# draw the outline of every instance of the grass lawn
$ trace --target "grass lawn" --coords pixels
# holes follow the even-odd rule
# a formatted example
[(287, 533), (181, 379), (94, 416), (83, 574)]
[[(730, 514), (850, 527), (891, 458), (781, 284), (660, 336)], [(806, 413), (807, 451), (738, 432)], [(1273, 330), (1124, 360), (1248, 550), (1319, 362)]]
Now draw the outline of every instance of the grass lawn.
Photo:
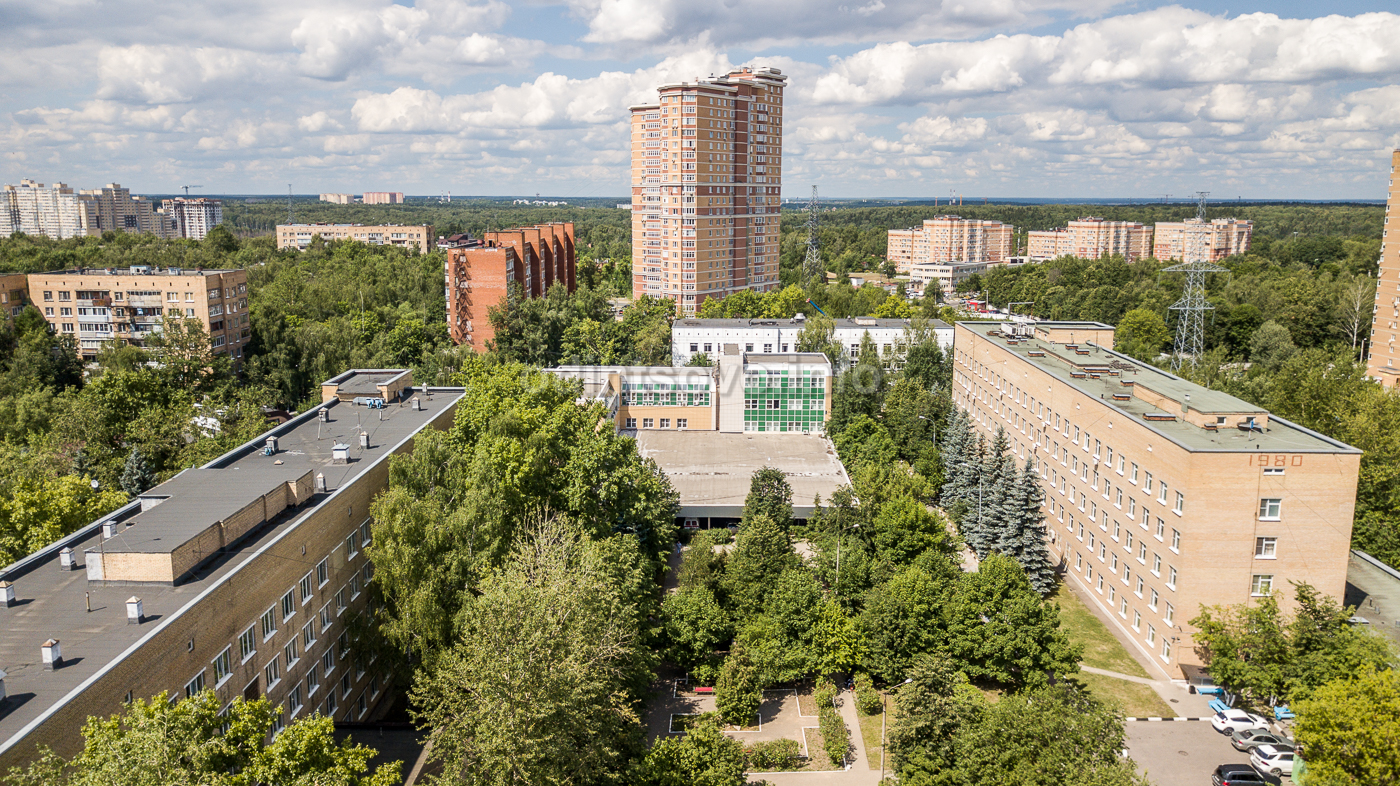
[[(871, 715), (866, 715), (857, 711), (857, 715), (860, 726), (861, 741), (864, 749), (867, 763), (870, 769), (878, 769), (880, 765), (880, 758), (883, 745), (881, 737), (882, 725), (882, 715), (878, 712)], [(894, 700), (892, 695), (881, 693), (886, 713), (886, 724), (893, 718)]]
[(1061, 604), (1060, 619), (1064, 630), (1072, 642), (1083, 644), (1085, 650), (1080, 664), (1145, 678), (1150, 676), (1096, 616), (1062, 583), (1050, 599)]
[(1071, 676), (1069, 680), (1081, 684), (1096, 698), (1104, 702), (1118, 705), (1127, 717), (1173, 717), (1177, 714), (1150, 686), (1105, 676), (1080, 672)]
[(819, 730), (815, 728), (805, 728), (804, 732), (809, 754), (809, 759), (807, 765), (800, 768), (801, 771), (825, 771), (842, 769), (840, 766), (834, 766), (827, 755), (823, 746), (823, 739)]

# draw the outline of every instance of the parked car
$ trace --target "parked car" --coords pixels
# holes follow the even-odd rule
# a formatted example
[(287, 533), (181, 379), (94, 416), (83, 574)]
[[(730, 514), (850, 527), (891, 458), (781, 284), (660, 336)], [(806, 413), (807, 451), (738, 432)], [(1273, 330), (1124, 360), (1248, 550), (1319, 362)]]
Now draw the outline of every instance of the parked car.
[(1288, 738), (1272, 732), (1256, 729), (1247, 729), (1234, 732), (1231, 737), (1231, 743), (1237, 750), (1246, 751), (1261, 745), (1271, 745), (1282, 750), (1293, 750), (1295, 746)]
[(1270, 730), (1270, 724), (1265, 718), (1237, 709), (1217, 710), (1211, 721), (1212, 727), (1220, 733), (1228, 734), (1249, 729)]
[(1233, 764), (1225, 764), (1217, 767), (1213, 773), (1212, 778), (1212, 786), (1250, 786), (1267, 783), (1264, 777), (1247, 765)]
[(1285, 775), (1291, 775), (1293, 770), (1293, 761), (1295, 754), (1292, 750), (1282, 750), (1271, 745), (1262, 745), (1252, 751), (1250, 757), (1252, 765), (1260, 772), (1268, 772), (1276, 776)]
[(1295, 714), (1288, 705), (1279, 705), (1274, 708), (1274, 719), (1280, 721), (1297, 718)]

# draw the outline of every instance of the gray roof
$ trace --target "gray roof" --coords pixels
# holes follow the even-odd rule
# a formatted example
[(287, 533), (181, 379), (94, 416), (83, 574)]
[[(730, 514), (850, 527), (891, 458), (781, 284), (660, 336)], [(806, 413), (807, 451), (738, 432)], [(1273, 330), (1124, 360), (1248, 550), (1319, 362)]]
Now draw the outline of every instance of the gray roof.
[[(1177, 402), (1189, 402), (1190, 407), (1203, 413), (1266, 413), (1265, 409), (1228, 394), (1193, 383), (1131, 357), (1086, 342), (1075, 345), (1087, 354), (1079, 355), (1065, 346), (1034, 339), (1006, 345), (1000, 332), (1005, 322), (960, 322), (959, 325), (1001, 345), (1003, 349), (1056, 378), (1062, 383), (1101, 400), (1105, 406), (1115, 409), (1187, 450), (1196, 451), (1252, 452), (1262, 450), (1294, 452), (1357, 453), (1358, 449), (1269, 413), (1266, 430), (1242, 431), (1233, 427), (1210, 431), (1179, 419), (1181, 412), (1163, 410), (1135, 396), (1127, 400), (1114, 400), (1113, 394), (1123, 394), (1125, 381), (1138, 384)], [(1121, 376), (1071, 376), (1071, 364), (1111, 366), (1121, 371)], [(1084, 322), (1034, 323), (1062, 328), (1080, 326), (1112, 329), (1105, 324)], [(1146, 420), (1143, 415), (1176, 415), (1178, 420)], [(1032, 351), (1045, 353), (1043, 357), (1030, 357)]]
[[(143, 514), (137, 501), (104, 518), (142, 523), (99, 545), (99, 521), (0, 571), (0, 578), (14, 583), (18, 606), (0, 610), (0, 668), (7, 672), (6, 687), (11, 699), (0, 710), (0, 751), (12, 744), (17, 734), (98, 673), (126, 656), (131, 648), (174, 620), (206, 591), (237, 573), (256, 554), (334, 496), (335, 492), (388, 457), (396, 447), (461, 398), (461, 388), (433, 388), (430, 396), (419, 396), (423, 410), (414, 411), (408, 401), (378, 411), (332, 401), (330, 424), (318, 423), (317, 407), (198, 469), (186, 471), (148, 493), (160, 495), (169, 490), (171, 498)], [(136, 586), (87, 580), (85, 570), (61, 571), (59, 550), (70, 545), (80, 558), (86, 548), (149, 548), (148, 540), (173, 532), (172, 540), (191, 527), (204, 528), (222, 512), (247, 503), (273, 483), (298, 479), (310, 470), (325, 474), (328, 492), (314, 495), (307, 505), (285, 511), (176, 584), (144, 583)], [(65, 666), (55, 671), (43, 671), (39, 646), (49, 638), (60, 639)], [(133, 593), (143, 600), (143, 613), (155, 622), (128, 626), (124, 602)], [(355, 445), (348, 464), (333, 464), (329, 448), (338, 441)], [(277, 434), (280, 451), (275, 458), (260, 455), (266, 435)], [(370, 433), (370, 448), (362, 451), (355, 436), (362, 427)], [(85, 593), (90, 593), (91, 613), (86, 610)], [(190, 522), (180, 521), (180, 515), (192, 515)]]
[(794, 517), (807, 519), (812, 513), (814, 496), (818, 494), (827, 501), (838, 487), (851, 484), (831, 442), (823, 436), (792, 433), (731, 433), (712, 431), (639, 430), (623, 432), (636, 436), (640, 454), (657, 461), (679, 493), (682, 517), (741, 517), (753, 473), (767, 465), (783, 470), (793, 491)]
[(400, 370), (384, 370), (382, 371), (360, 371), (355, 373), (343, 382), (337, 382), (339, 394), (355, 396), (378, 396), (378, 386), (389, 382), (407, 372)]

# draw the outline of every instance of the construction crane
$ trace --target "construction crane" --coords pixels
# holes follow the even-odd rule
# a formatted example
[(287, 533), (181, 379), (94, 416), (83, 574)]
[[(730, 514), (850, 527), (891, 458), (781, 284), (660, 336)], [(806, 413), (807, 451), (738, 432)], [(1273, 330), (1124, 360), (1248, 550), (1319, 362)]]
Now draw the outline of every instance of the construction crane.
[(179, 187), (184, 190), (184, 194), (187, 198), (189, 195), (189, 190), (192, 188), (203, 188), (203, 185), (184, 185)]

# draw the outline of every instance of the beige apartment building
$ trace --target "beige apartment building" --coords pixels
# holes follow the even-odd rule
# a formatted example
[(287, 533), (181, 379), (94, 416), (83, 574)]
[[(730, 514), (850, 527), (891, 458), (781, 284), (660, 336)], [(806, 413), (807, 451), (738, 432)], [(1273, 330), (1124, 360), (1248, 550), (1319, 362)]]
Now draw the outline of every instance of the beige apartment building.
[(28, 274), (29, 299), (40, 309), (55, 332), (75, 338), (82, 358), (94, 359), (104, 344), (118, 342), (143, 347), (160, 328), (167, 313), (200, 320), (209, 335), (213, 351), (239, 361), (250, 338), (246, 271), (242, 270), (207, 270), (135, 266), (128, 268), (95, 268)]
[(87, 234), (98, 235), (106, 231), (152, 234), (164, 238), (175, 237), (170, 217), (158, 211), (152, 202), (140, 196), (132, 196), (129, 189), (115, 183), (110, 183), (101, 188), (80, 191), (80, 203), (84, 209)]
[(998, 221), (962, 218), (955, 215), (941, 215), (924, 221), (921, 227), (909, 229), (888, 231), (887, 258), (895, 264), (897, 272), (908, 274), (915, 266), (949, 262), (991, 264), (1005, 263), (1014, 253), (1014, 227)]
[(1153, 246), (1153, 256), (1160, 260), (1191, 261), (1208, 261), (1215, 262), (1230, 256), (1246, 253), (1249, 249), (1253, 229), (1252, 221), (1229, 218), (1217, 218), (1208, 222), (1193, 218), (1180, 222), (1158, 222), (1155, 226)]
[(24, 178), (19, 185), (5, 185), (0, 191), (0, 235), (7, 237), (17, 232), (32, 236), (45, 236), (55, 240), (88, 235), (88, 209), (74, 190), (63, 183), (54, 183), (49, 186)]
[(366, 205), (395, 204), (403, 204), (405, 195), (401, 192), (365, 192), (362, 196), (362, 203)]
[(1065, 256), (1073, 256), (1083, 259), (1095, 259), (1107, 256), (1120, 255), (1128, 261), (1136, 261), (1152, 255), (1153, 228), (1136, 222), (1106, 220), (1098, 217), (1081, 217), (1062, 228), (1027, 232), (1027, 256), (1032, 260), (1047, 260)]
[(435, 248), (436, 239), (431, 225), (377, 225), (313, 223), (282, 225), (276, 227), (278, 250), (287, 249), (305, 250), (313, 238), (318, 236), (327, 242), (338, 240), (350, 240), (371, 245), (392, 245), (425, 254)]
[(330, 193), (323, 193), (319, 195), (319, 201), (345, 205), (354, 203), (355, 199), (353, 194)]
[(1286, 609), (1293, 604), (1290, 581), (1306, 582), (1339, 600), (1344, 596), (1360, 450), (1284, 420), (1237, 398), (1202, 387), (1112, 351), (1113, 327), (1093, 322), (959, 322), (955, 327), (954, 397), (956, 405), (971, 414), (977, 431), (988, 438), (1004, 427), (1018, 462), (1033, 455), (1043, 478), (1048, 546), (1068, 578), (1149, 658), (1175, 679), (1199, 666), (1188, 621), (1204, 606), (1247, 603), (1277, 593)]
[(1394, 387), (1400, 379), (1400, 362), (1396, 358), (1397, 335), (1400, 335), (1400, 234), (1395, 239), (1389, 238), (1389, 218), (1400, 216), (1400, 187), (1397, 183), (1396, 171), (1400, 166), (1400, 149), (1392, 153), (1384, 227), (1382, 233), (1381, 249), (1373, 323), (1367, 353), (1368, 375), (1388, 387)]
[[(0, 715), (0, 771), (34, 760), (41, 744), (70, 757), (82, 747), (81, 728), (88, 717), (115, 714), (129, 701), (168, 692), (172, 701), (212, 689), (223, 705), (237, 698), (267, 698), (276, 712), (274, 731), (317, 712), (340, 723), (373, 721), (385, 708), (395, 676), (355, 639), (355, 620), (369, 608), (374, 532), (369, 503), (388, 485), (390, 456), (411, 453), (418, 432), (449, 427), (464, 391), (459, 388), (413, 388), (410, 370), (352, 370), (322, 384), (322, 404), (200, 467), (187, 469), (116, 511), (0, 571), (0, 694), (12, 697)], [(373, 397), (386, 407), (371, 410), (356, 403)]]
[(183, 238), (193, 240), (203, 240), (212, 228), (222, 223), (223, 214), (221, 200), (204, 198), (181, 198), (164, 200), (162, 209), (171, 226), (171, 237)]
[(779, 287), (779, 222), (781, 191), (783, 95), (787, 79), (778, 69), (745, 67), (721, 77), (660, 86), (658, 103), (631, 107), (631, 149), (633, 296), (649, 295), (674, 300), (681, 314), (692, 314), (706, 298), (720, 299), (738, 290), (770, 291)]

